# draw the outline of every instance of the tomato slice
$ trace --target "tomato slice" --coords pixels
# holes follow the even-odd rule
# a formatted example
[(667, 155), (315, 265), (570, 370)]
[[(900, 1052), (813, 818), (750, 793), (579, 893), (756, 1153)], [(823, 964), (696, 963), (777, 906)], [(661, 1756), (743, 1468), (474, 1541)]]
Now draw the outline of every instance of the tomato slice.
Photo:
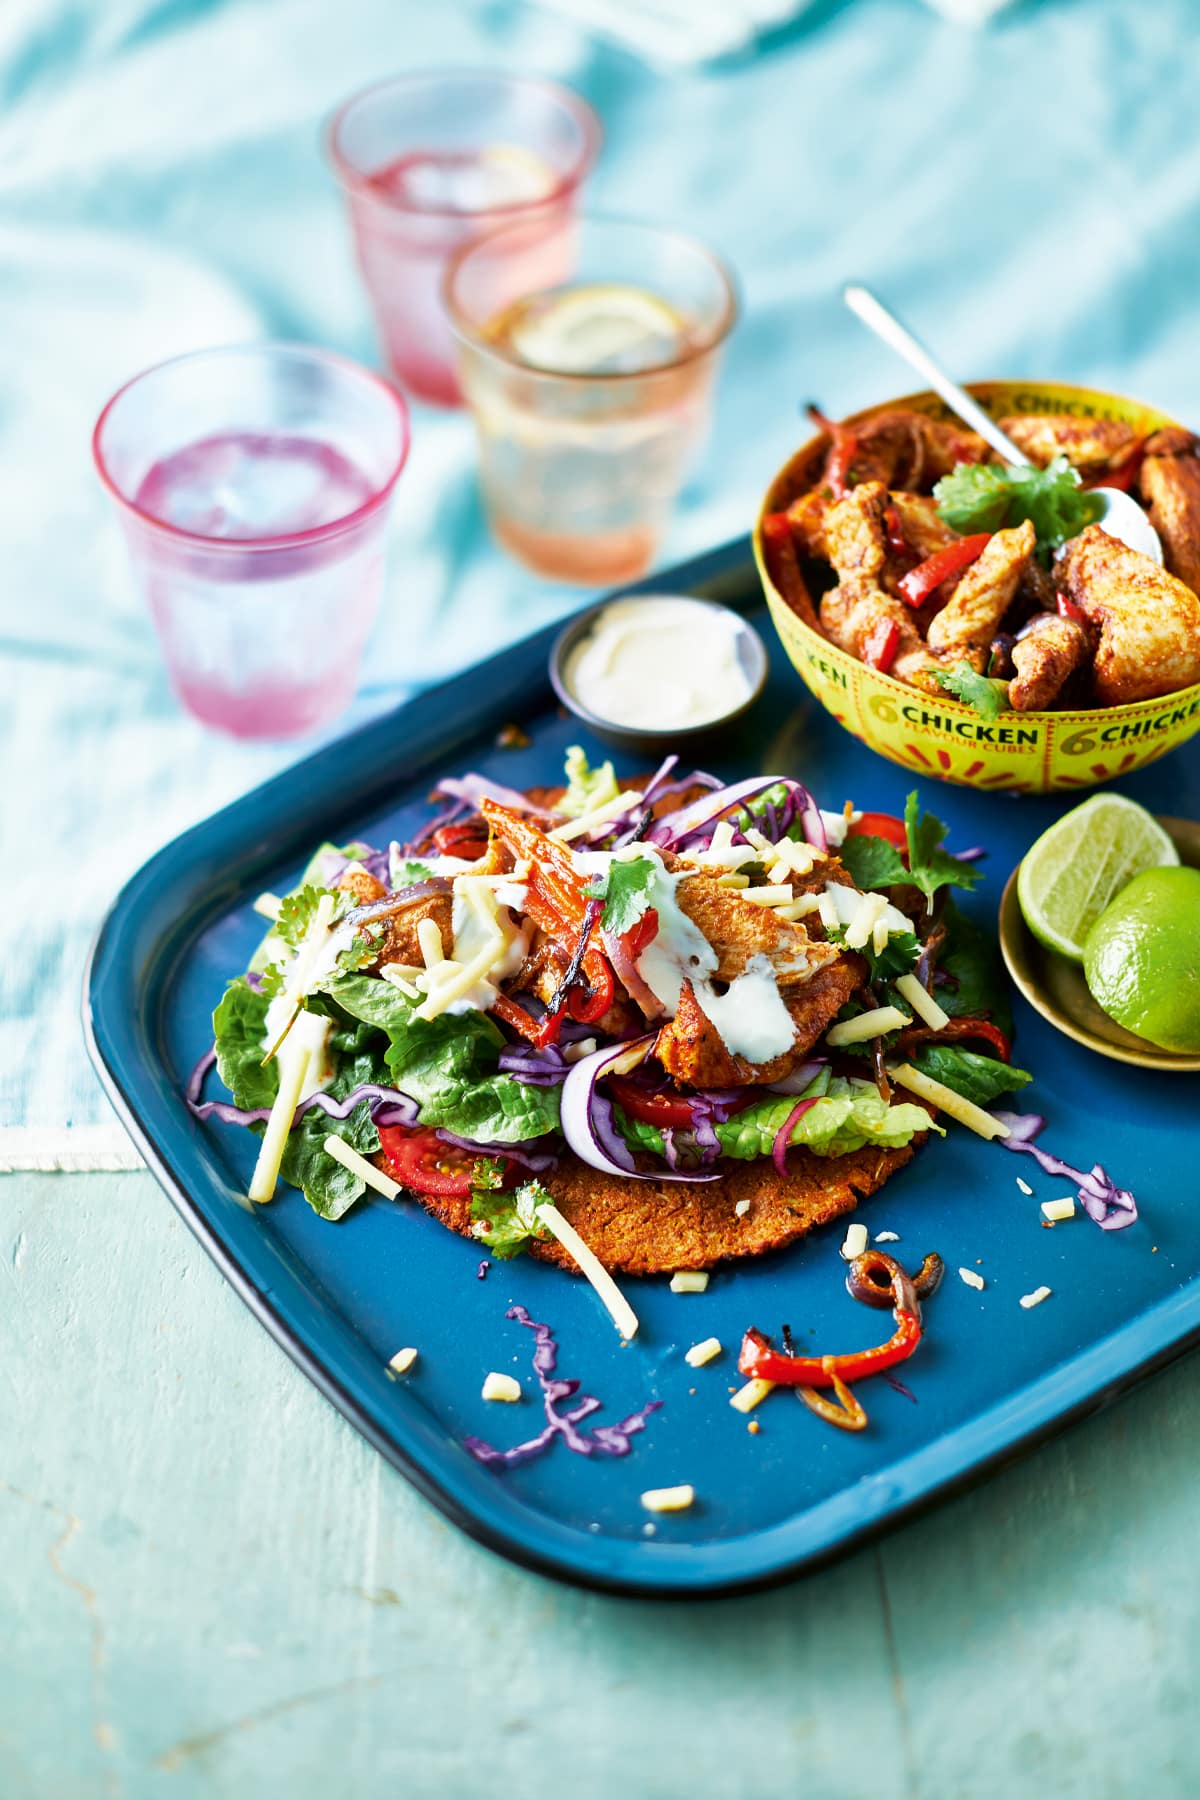
[(879, 837), (887, 841), (902, 854), (907, 855), (907, 834), (904, 822), (896, 816), (880, 812), (864, 812), (858, 820), (850, 824), (847, 831), (848, 836), (866, 835)]
[[(444, 1198), (464, 1198), (469, 1194), (471, 1179), (479, 1155), (443, 1140), (431, 1129), (396, 1126), (380, 1126), (378, 1134), (393, 1177), (405, 1187), (417, 1192)], [(509, 1162), (504, 1173), (503, 1185), (508, 1186), (516, 1173), (515, 1165)]]
[[(630, 1117), (660, 1128), (689, 1128), (693, 1122), (691, 1102), (676, 1091), (668, 1089), (656, 1093), (647, 1090), (625, 1076), (613, 1075), (607, 1078), (607, 1085), (612, 1096)], [(731, 1112), (741, 1111), (753, 1103), (758, 1091), (750, 1087), (743, 1098), (730, 1103)]]

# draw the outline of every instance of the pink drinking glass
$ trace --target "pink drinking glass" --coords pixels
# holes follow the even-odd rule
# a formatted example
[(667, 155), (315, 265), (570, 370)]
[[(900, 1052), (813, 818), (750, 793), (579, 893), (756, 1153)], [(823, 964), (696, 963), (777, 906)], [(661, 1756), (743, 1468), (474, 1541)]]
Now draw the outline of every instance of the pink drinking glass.
[(186, 708), (206, 724), (242, 738), (284, 738), (309, 732), (336, 716), (352, 698), (363, 649), (381, 598), (388, 503), (409, 451), (409, 422), (404, 400), (386, 382), (349, 360), (301, 345), (269, 343), (198, 351), (157, 365), (126, 383), (104, 407), (93, 433), (93, 454), (100, 478), (117, 507), (135, 575), (144, 592), (174, 688)]
[(355, 95), (335, 115), (326, 134), (326, 149), (347, 200), (358, 260), (391, 370), (414, 398), (444, 406), (461, 405), (454, 345), (442, 305), (442, 279), (450, 256), (498, 227), (521, 224), (552, 237), (570, 216), (581, 184), (595, 161), (600, 139), (599, 123), (591, 109), (574, 94), (551, 83), (482, 72), (453, 72), (402, 76)]

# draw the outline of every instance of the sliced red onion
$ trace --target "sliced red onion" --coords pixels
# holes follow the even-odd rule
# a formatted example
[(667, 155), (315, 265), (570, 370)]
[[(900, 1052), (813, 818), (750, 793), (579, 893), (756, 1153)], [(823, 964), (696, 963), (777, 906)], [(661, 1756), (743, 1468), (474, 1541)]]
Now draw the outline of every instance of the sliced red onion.
[(640, 975), (635, 964), (623, 944), (621, 934), (602, 928), (600, 935), (615, 974), (629, 995), (648, 1020), (663, 1016), (664, 1008)]
[(432, 876), (423, 880), (350, 910), (338, 922), (339, 926), (355, 926), (375, 921), (393, 915), (430, 896), (453, 894), (453, 880), (444, 876)]
[(766, 1084), (767, 1091), (784, 1096), (793, 1095), (800, 1096), (828, 1063), (828, 1058), (815, 1058), (799, 1066), (788, 1075), (775, 1082)]
[(819, 1096), (799, 1100), (776, 1135), (772, 1149), (772, 1159), (775, 1167), (781, 1176), (786, 1177), (786, 1152), (789, 1147), (791, 1133), (796, 1123), (816, 1103)]
[(994, 1140), (1007, 1150), (1032, 1154), (1045, 1173), (1065, 1176), (1077, 1183), (1077, 1197), (1084, 1212), (1103, 1230), (1121, 1230), (1134, 1223), (1138, 1217), (1137, 1203), (1132, 1191), (1119, 1189), (1099, 1163), (1085, 1173), (1037, 1146), (1032, 1141), (1044, 1127), (1045, 1119), (1039, 1115), (1023, 1115), (997, 1110), (991, 1115), (1009, 1128), (1009, 1136)]
[(438, 1128), (436, 1132), (438, 1138), (456, 1147), (483, 1157), (505, 1158), (535, 1173), (543, 1173), (556, 1167), (559, 1159), (552, 1151), (530, 1151), (522, 1144), (507, 1144), (483, 1143), (462, 1137), (444, 1128)]
[(474, 772), (469, 772), (461, 778), (446, 778), (438, 784), (435, 792), (453, 797), (477, 807), (482, 799), (488, 799), (519, 813), (544, 812), (550, 809), (537, 805), (520, 792)]
[(989, 854), (984, 846), (972, 846), (965, 850), (951, 852), (955, 859), (961, 862), (974, 862), (984, 858)]
[(663, 1404), (656, 1400), (612, 1426), (595, 1427), (589, 1432), (579, 1432), (578, 1423), (598, 1410), (602, 1403), (591, 1395), (581, 1395), (570, 1411), (559, 1411), (559, 1402), (578, 1395), (580, 1382), (556, 1377), (557, 1345), (549, 1326), (533, 1320), (525, 1308), (516, 1304), (504, 1314), (535, 1333), (533, 1366), (542, 1394), (546, 1426), (534, 1437), (503, 1452), (474, 1436), (464, 1439), (464, 1447), (479, 1463), (498, 1469), (515, 1466), (531, 1459), (561, 1436), (570, 1452), (586, 1456), (601, 1454), (622, 1457), (631, 1451), (630, 1437), (644, 1430), (649, 1415)]
[(706, 1181), (718, 1179), (717, 1175), (701, 1171), (644, 1173), (636, 1168), (632, 1153), (615, 1125), (612, 1101), (598, 1090), (597, 1084), (613, 1065), (641, 1043), (649, 1046), (656, 1034), (648, 1033), (642, 1037), (602, 1048), (573, 1065), (564, 1081), (561, 1098), (561, 1123), (568, 1145), (583, 1162), (605, 1173), (631, 1178)]

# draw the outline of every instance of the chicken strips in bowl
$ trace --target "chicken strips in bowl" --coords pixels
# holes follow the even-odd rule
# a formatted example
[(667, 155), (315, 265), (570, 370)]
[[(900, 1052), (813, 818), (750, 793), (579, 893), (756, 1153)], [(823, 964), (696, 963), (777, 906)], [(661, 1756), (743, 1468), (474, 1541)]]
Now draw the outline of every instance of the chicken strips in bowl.
[[(913, 769), (972, 786), (1033, 792), (1086, 787), (1152, 761), (1200, 729), (1200, 439), (1137, 402), (1075, 388), (994, 382), (971, 388), (1031, 462), (1011, 468), (928, 393), (889, 402), (837, 424), (813, 412), (823, 431), (792, 458), (771, 485), (755, 533), (755, 552), (773, 620), (801, 678), (840, 722), (881, 753)], [(1122, 487), (1144, 506), (1164, 548), (1162, 566), (1105, 533), (1092, 489)]]

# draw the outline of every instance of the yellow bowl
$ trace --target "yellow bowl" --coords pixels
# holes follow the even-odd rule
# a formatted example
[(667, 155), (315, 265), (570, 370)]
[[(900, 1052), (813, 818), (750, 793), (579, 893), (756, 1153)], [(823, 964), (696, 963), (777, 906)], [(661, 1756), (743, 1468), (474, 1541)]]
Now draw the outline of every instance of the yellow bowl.
[[(1009, 713), (990, 721), (950, 696), (934, 698), (867, 666), (806, 626), (783, 600), (768, 574), (762, 547), (762, 516), (780, 510), (814, 481), (826, 441), (816, 436), (797, 452), (771, 482), (754, 530), (754, 555), (772, 619), (792, 663), (811, 692), (841, 724), (878, 753), (922, 775), (982, 789), (1028, 792), (1079, 791), (1146, 765), (1190, 738), (1200, 727), (1200, 684), (1151, 701), (1080, 711)], [(1008, 381), (971, 384), (969, 391), (995, 417), (1047, 413), (1128, 421), (1140, 435), (1176, 423), (1162, 412), (1118, 396), (1071, 386)], [(899, 406), (943, 419), (954, 417), (939, 397), (928, 391), (881, 402), (854, 415), (854, 423)]]

